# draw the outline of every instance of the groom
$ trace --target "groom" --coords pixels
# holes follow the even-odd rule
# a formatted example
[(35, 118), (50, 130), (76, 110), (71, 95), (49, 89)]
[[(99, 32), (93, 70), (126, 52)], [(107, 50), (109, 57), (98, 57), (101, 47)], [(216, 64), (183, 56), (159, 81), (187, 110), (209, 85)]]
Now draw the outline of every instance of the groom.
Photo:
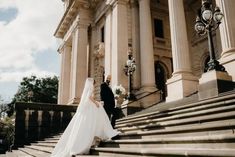
[(103, 106), (109, 118), (110, 120), (111, 118), (111, 124), (113, 127), (114, 129), (116, 119), (115, 116), (116, 118), (115, 109), (115, 102), (114, 95), (111, 88), (110, 87), (111, 75), (108, 75), (105, 80), (106, 81), (101, 84), (101, 89), (100, 87), (101, 91), (100, 90), (101, 101), (105, 102), (104, 103), (104, 106)]

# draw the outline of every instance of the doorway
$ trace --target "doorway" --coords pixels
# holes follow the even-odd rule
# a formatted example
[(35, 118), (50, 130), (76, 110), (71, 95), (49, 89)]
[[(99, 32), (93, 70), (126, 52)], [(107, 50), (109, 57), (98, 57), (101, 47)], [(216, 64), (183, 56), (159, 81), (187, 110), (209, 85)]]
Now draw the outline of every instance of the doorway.
[(158, 61), (156, 62), (155, 63), (155, 82), (156, 86), (161, 92), (161, 100), (164, 101), (166, 97), (167, 93), (166, 86), (166, 71), (162, 63)]

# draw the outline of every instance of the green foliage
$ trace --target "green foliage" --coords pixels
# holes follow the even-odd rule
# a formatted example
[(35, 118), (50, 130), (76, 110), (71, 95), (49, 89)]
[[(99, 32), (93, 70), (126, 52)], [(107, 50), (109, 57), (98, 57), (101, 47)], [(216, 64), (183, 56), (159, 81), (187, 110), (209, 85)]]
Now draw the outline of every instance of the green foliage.
[(15, 115), (13, 115), (14, 111), (14, 106), (12, 106), (8, 104), (4, 103), (0, 95), (0, 135), (3, 139), (4, 141), (4, 145), (7, 149), (8, 148), (12, 145), (14, 141), (15, 127), (14, 128), (15, 122)]
[(13, 99), (13, 102), (17, 101), (20, 102), (32, 102), (51, 103), (57, 103), (58, 84), (58, 78), (57, 76), (51, 77), (41, 78), (37, 78), (36, 76), (33, 76), (29, 77), (24, 77), (21, 83), (20, 84), (18, 91), (15, 95)]
[(0, 118), (2, 118), (6, 115), (7, 109), (8, 109), (6, 104), (4, 104), (2, 99), (0, 95)]
[(11, 117), (5, 117), (3, 120), (3, 121), (5, 125), (3, 129), (3, 130), (5, 134), (5, 139), (8, 146), (8, 147), (14, 143), (15, 127), (15, 117), (14, 115)]

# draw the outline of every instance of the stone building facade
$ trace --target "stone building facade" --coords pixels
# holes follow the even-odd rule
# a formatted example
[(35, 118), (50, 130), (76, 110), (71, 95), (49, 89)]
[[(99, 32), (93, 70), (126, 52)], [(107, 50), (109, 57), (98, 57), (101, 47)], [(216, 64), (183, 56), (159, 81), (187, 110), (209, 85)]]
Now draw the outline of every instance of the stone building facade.
[[(200, 37), (196, 33), (194, 29), (196, 14), (201, 5), (201, 1), (197, 0), (63, 0), (65, 11), (55, 33), (55, 37), (62, 39), (61, 45), (58, 50), (61, 57), (61, 72), (60, 76), (58, 104), (78, 104), (86, 77), (95, 77), (97, 84), (96, 92), (99, 93), (99, 85), (103, 80), (105, 75), (112, 74), (112, 85), (117, 85), (122, 84), (126, 89), (128, 86), (128, 79), (123, 71), (127, 58), (128, 49), (132, 48), (137, 67), (133, 79), (133, 86), (136, 92), (142, 91), (147, 93), (151, 93), (157, 89), (161, 89), (167, 102), (178, 100), (190, 95), (198, 91), (199, 80), (203, 73), (209, 56), (208, 47), (207, 36)], [(215, 47), (217, 59), (224, 65), (229, 75), (235, 80), (235, 48), (235, 21), (232, 19), (235, 15), (235, 0), (214, 0), (213, 5), (219, 6), (224, 15), (222, 22), (218, 30), (212, 34)]]

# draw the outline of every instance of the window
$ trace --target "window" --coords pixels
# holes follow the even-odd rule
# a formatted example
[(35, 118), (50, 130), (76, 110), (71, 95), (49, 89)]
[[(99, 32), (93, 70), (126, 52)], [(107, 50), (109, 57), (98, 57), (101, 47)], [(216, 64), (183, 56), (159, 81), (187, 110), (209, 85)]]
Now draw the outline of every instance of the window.
[(154, 19), (154, 27), (155, 37), (164, 38), (163, 23), (163, 21), (159, 19)]
[(104, 33), (105, 29), (104, 31), (104, 25), (101, 29), (101, 42), (104, 42), (105, 40), (105, 31)]

